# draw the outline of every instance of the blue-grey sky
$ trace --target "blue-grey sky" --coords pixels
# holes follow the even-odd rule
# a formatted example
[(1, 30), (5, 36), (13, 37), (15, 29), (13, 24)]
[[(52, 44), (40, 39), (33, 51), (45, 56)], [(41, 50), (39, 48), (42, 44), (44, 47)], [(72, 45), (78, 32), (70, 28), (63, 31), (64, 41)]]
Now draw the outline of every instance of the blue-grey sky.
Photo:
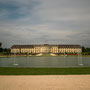
[[(4, 43), (3, 44), (3, 47), (11, 47), (11, 45), (16, 44), (41, 44), (45, 43), (56, 44), (79, 44), (83, 46), (90, 47), (90, 0), (0, 0), (0, 42)], [(46, 41), (48, 42), (45, 42)]]

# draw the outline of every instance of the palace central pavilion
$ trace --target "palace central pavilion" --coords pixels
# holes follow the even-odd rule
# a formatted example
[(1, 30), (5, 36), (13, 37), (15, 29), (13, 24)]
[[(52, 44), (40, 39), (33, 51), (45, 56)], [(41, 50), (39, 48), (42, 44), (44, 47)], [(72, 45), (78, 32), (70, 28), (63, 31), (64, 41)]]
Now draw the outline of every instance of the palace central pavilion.
[(41, 53), (55, 53), (53, 54), (61, 53), (81, 53), (82, 51), (82, 49), (80, 45), (51, 45), (47, 44), (44, 44), (40, 45), (13, 45), (11, 48), (11, 53), (29, 53), (27, 54), (34, 53), (38, 54)]

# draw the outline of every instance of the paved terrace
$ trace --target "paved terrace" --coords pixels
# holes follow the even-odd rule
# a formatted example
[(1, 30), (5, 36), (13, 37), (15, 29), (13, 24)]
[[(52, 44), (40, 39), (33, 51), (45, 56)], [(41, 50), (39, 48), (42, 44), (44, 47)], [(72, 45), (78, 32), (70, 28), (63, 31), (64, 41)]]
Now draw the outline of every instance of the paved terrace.
[(90, 75), (42, 75), (32, 76), (34, 75), (28, 76), (28, 75), (26, 76), (0, 76), (0, 90), (90, 90)]

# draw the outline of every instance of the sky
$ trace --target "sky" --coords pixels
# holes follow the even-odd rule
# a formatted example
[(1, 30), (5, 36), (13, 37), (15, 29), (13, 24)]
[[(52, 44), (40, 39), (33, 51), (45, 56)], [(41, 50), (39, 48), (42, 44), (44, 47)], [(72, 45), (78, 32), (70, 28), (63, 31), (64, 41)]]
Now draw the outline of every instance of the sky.
[(25, 44), (23, 45), (32, 44), (42, 44), (46, 43), (51, 44), (78, 44), (82, 46), (89, 47), (90, 47), (90, 0), (0, 0), (0, 42), (2, 42), (3, 46), (4, 47), (9, 48), (14, 44), (20, 45)]

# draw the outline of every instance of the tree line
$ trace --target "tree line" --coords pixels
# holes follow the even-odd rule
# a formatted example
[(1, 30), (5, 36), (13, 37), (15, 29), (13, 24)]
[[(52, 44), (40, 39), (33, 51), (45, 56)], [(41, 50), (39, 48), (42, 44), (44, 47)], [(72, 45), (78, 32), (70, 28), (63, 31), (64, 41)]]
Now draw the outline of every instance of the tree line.
[(2, 43), (0, 41), (0, 53), (10, 53), (10, 48), (2, 48)]
[(83, 45), (82, 50), (82, 54), (85, 55), (90, 55), (90, 48), (85, 48)]

